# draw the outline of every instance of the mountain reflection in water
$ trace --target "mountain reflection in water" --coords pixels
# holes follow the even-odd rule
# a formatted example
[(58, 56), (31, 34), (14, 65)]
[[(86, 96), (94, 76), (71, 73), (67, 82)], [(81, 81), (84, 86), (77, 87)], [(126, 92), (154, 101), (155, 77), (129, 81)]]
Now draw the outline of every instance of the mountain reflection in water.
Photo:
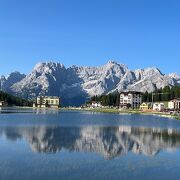
[(173, 151), (180, 147), (180, 131), (172, 129), (151, 128), (137, 127), (126, 126), (110, 127), (98, 127), (94, 126), (80, 127), (71, 127), (49, 126), (51, 127), (43, 126), (35, 127), (0, 127), (0, 137), (5, 136), (9, 140), (15, 141), (23, 138), (29, 143), (32, 150), (36, 152), (51, 153), (55, 153), (60, 151), (64, 149), (71, 151), (82, 152), (92, 152), (100, 154), (109, 159), (123, 155), (130, 151), (136, 154), (155, 155), (162, 150), (169, 151)]

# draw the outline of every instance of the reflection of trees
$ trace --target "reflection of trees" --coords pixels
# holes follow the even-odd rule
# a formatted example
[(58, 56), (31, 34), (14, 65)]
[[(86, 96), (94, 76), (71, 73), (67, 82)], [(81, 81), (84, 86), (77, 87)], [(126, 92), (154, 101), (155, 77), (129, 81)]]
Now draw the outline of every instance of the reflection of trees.
[(54, 153), (60, 151), (64, 148), (70, 151), (91, 152), (102, 154), (104, 157), (109, 158), (120, 156), (130, 151), (137, 154), (153, 155), (157, 154), (160, 150), (171, 150), (171, 151), (180, 146), (180, 132), (170, 129), (147, 128), (137, 127), (124, 126), (114, 127), (95, 127), (91, 126), (85, 127), (67, 127), (53, 126), (49, 127), (45, 126), (33, 127), (0, 127), (0, 135), (4, 134), (8, 138), (6, 139), (15, 140), (19, 138), (23, 138), (27, 140), (31, 147), (33, 151), (39, 152)]

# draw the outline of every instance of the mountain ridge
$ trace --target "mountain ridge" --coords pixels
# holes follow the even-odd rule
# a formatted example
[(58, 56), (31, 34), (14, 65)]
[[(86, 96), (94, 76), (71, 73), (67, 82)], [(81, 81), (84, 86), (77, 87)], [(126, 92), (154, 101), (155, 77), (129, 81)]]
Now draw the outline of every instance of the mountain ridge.
[(151, 92), (157, 89), (162, 88), (166, 86), (173, 86), (180, 85), (180, 76), (176, 73), (167, 74), (163, 74), (158, 68), (154, 67), (150, 67), (142, 69), (130, 70), (126, 65), (110, 60), (105, 64), (101, 66), (96, 67), (88, 66), (76, 66), (74, 65), (67, 68), (61, 63), (53, 62), (43, 62), (37, 63), (33, 69), (30, 73), (26, 75), (16, 71), (12, 73), (7, 77), (1, 76), (0, 80), (1, 90), (5, 91), (14, 95), (20, 96), (20, 97), (32, 99), (39, 95), (53, 95), (62, 97), (64, 104), (71, 105), (79, 105), (83, 103), (89, 97), (94, 95), (98, 95), (107, 94), (116, 91), (132, 90), (144, 92), (146, 91)]

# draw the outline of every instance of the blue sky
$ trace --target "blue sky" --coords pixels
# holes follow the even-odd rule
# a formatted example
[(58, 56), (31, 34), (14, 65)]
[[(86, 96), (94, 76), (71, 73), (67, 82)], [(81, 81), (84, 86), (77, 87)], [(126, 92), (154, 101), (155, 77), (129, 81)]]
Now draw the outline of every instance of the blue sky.
[(0, 74), (6, 74), (12, 71), (18, 70), (27, 74), (37, 62), (52, 60), (56, 62), (60, 62), (67, 66), (74, 65), (86, 65), (95, 66), (104, 64), (110, 59), (126, 64), (131, 69), (142, 68), (150, 66), (157, 66), (165, 73), (176, 72), (180, 73), (180, 13), (179, 9), (180, 5), (180, 1), (176, 0), (14, 0), (0, 0)]

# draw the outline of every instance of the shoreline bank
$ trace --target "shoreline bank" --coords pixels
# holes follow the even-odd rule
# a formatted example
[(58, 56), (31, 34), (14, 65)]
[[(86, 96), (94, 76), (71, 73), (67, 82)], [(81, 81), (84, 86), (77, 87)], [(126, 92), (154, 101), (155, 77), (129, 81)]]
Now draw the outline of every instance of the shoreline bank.
[(149, 115), (154, 115), (164, 117), (173, 118), (179, 120), (180, 120), (180, 116), (178, 116), (171, 114), (163, 112), (148, 111), (132, 110), (123, 110), (111, 108), (92, 108), (94, 109), (90, 108), (63, 108), (61, 109), (68, 110), (75, 110), (86, 111), (93, 112), (108, 113), (124, 114), (134, 114)]
[[(178, 120), (180, 120), (180, 116), (174, 115), (175, 114), (171, 114), (164, 112), (148, 111), (133, 110), (127, 109), (122, 110), (114, 108), (88, 108), (72, 107), (63, 107), (59, 108), (55, 108), (54, 110), (60, 110), (77, 111), (86, 111), (93, 112), (106, 113), (123, 114), (135, 114), (148, 115), (152, 115), (164, 117), (171, 118)], [(4, 107), (0, 108), (1, 109), (12, 109), (10, 108), (19, 109), (23, 109), (21, 110), (30, 109), (37, 109), (48, 110), (52, 108), (36, 108), (24, 106), (12, 106), (14, 107), (7, 106), (9, 107)]]

